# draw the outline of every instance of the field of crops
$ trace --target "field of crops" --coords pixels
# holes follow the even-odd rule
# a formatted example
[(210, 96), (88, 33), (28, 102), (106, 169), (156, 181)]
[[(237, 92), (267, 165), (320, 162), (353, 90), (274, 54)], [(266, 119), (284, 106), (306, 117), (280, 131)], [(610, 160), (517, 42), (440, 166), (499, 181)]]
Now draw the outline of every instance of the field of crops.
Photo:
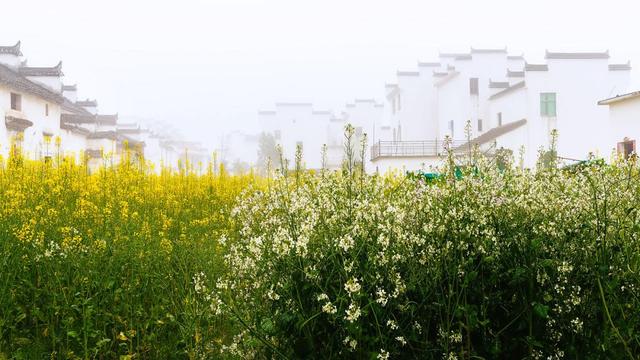
[(266, 176), (230, 176), (221, 168), (155, 173), (133, 161), (94, 172), (70, 161), (35, 162), (17, 158), (3, 160), (0, 169), (0, 358), (194, 359), (243, 358), (469, 359), (518, 358), (541, 359), (628, 359), (640, 357), (640, 171), (635, 159), (607, 165), (597, 161), (562, 170), (552, 163), (535, 171), (521, 170), (508, 159), (498, 166), (491, 160), (477, 156), (454, 165), (451, 158), (437, 179), (405, 174), (365, 175), (355, 160), (347, 159), (343, 171), (305, 171), (299, 162), (289, 170), (274, 170)]

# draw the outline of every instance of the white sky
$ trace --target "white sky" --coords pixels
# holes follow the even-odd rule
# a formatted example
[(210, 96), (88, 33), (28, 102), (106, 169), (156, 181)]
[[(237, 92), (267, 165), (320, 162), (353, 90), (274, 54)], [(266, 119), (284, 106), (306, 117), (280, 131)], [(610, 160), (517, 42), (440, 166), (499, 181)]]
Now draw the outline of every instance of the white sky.
[(412, 1), (408, 0), (184, 0), (178, 1), (152, 0), (0, 0), (0, 44), (11, 45), (22, 39), (22, 51), (32, 66), (50, 66), (62, 59), (66, 84), (78, 83), (80, 97), (97, 98), (102, 112), (170, 123), (188, 138), (202, 141), (213, 149), (221, 135), (234, 129), (257, 130), (257, 109), (270, 109), (275, 101), (311, 101), (319, 108), (340, 111), (344, 103), (355, 98), (382, 98), (383, 83), (394, 81), (395, 70), (414, 70), (417, 60), (435, 60), (439, 51), (466, 51), (471, 47), (508, 47), (513, 54), (524, 53), (530, 62), (542, 61), (544, 50), (610, 50), (612, 61), (630, 61), (640, 70), (640, 46), (637, 25), (640, 1), (532, 0), (527, 1), (471, 0)]

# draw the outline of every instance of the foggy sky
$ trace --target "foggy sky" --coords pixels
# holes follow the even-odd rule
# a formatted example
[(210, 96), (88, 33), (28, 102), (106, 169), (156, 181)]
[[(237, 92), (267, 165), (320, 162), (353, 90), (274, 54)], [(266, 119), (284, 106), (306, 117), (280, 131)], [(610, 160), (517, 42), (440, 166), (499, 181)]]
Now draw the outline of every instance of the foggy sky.
[[(468, 51), (469, 47), (507, 47), (512, 54), (524, 53), (529, 62), (543, 61), (544, 50), (610, 50), (612, 63), (631, 60), (634, 69), (640, 69), (640, 48), (636, 27), (638, 8), (634, 1), (485, 0), (480, 1), (270, 0), (183, 0), (179, 1), (121, 0), (98, 1), (88, 0), (0, 0), (0, 45), (11, 45), (22, 39), (22, 51), (31, 66), (52, 66), (62, 59), (66, 84), (78, 83), (79, 97), (97, 98), (101, 113), (118, 113), (123, 117), (169, 122), (188, 138), (202, 141), (212, 149), (218, 144), (221, 135), (234, 129), (255, 130), (258, 126), (255, 114), (258, 109), (271, 109), (276, 101), (312, 101), (317, 109), (338, 111), (353, 98), (382, 98), (384, 82), (394, 82), (396, 70), (413, 70), (418, 60), (436, 60), (438, 51)], [(637, 70), (633, 70), (632, 83), (638, 84)]]

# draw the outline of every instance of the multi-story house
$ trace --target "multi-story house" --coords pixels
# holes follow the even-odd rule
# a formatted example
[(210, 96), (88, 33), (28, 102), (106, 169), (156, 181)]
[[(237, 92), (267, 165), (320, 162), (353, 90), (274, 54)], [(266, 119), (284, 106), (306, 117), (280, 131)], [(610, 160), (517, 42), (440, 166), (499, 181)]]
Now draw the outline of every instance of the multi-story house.
[(0, 128), (0, 153), (4, 156), (8, 155), (13, 144), (19, 147), (24, 153), (33, 158), (45, 158), (52, 156), (53, 140), (59, 134), (59, 122), (62, 105), (64, 101), (61, 91), (61, 64), (51, 68), (41, 68), (27, 67), (22, 60), (22, 54), (20, 50), (20, 41), (15, 46), (0, 46), (0, 115), (4, 120)]
[(606, 110), (597, 106), (598, 100), (625, 89), (629, 80), (630, 64), (609, 64), (609, 53), (546, 53), (546, 64), (528, 64), (522, 55), (510, 56), (505, 49), (472, 49), (468, 54), (440, 54), (439, 62), (418, 64), (418, 72), (398, 72), (398, 83), (385, 86), (387, 102), (391, 110), (386, 113), (393, 130), (391, 141), (378, 137), (372, 149), (372, 165), (382, 172), (390, 168), (421, 169), (440, 164), (444, 156), (443, 139), (448, 137), (454, 150), (459, 153), (469, 149), (467, 141), (480, 145), (482, 150), (489, 153), (499, 148), (505, 148), (517, 153), (522, 146), (525, 151), (524, 166), (535, 167), (539, 150), (550, 147), (550, 134), (553, 129), (558, 130), (557, 156), (568, 159), (585, 159), (589, 152), (601, 153), (610, 149), (611, 141), (602, 137), (600, 130), (606, 122)]

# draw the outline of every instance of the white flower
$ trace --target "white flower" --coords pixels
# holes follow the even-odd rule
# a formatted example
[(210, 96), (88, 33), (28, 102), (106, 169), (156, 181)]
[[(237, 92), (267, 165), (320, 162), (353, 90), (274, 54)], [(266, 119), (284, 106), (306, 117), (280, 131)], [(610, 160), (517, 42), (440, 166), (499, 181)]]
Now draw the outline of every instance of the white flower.
[(386, 324), (390, 329), (394, 330), (398, 329), (398, 326), (395, 320), (389, 319)]
[(359, 307), (353, 303), (349, 304), (349, 308), (345, 311), (347, 316), (346, 315), (346, 320), (350, 321), (348, 322), (353, 322), (357, 320), (360, 316), (361, 315), (361, 311)]
[(356, 349), (357, 345), (357, 340), (350, 338), (350, 336), (348, 336), (343, 340), (343, 344), (349, 346), (349, 350), (352, 351), (353, 351)]
[(329, 298), (327, 294), (323, 293), (319, 295), (318, 294), (317, 301), (321, 301), (328, 300)]
[(344, 286), (345, 290), (349, 292), (350, 293), (356, 293), (361, 289), (361, 285), (358, 283), (358, 279), (356, 278), (352, 278), (347, 281)]
[(380, 349), (380, 353), (377, 355), (377, 359), (382, 360), (388, 360), (390, 355), (389, 356), (389, 352), (385, 351), (384, 349)]
[(350, 235), (346, 235), (341, 238), (340, 237), (339, 244), (338, 244), (341, 249), (346, 252), (350, 250), (354, 245), (354, 241), (352, 237)]
[(334, 314), (337, 312), (337, 308), (330, 302), (328, 302), (324, 304), (322, 308), (322, 311), (328, 314)]
[(376, 302), (380, 304), (384, 307), (387, 304), (388, 300), (387, 295), (385, 290), (383, 289), (378, 288), (376, 292), (377, 297)]
[(396, 340), (400, 342), (402, 346), (406, 345), (407, 342), (406, 341), (403, 336), (399, 336), (395, 338)]

